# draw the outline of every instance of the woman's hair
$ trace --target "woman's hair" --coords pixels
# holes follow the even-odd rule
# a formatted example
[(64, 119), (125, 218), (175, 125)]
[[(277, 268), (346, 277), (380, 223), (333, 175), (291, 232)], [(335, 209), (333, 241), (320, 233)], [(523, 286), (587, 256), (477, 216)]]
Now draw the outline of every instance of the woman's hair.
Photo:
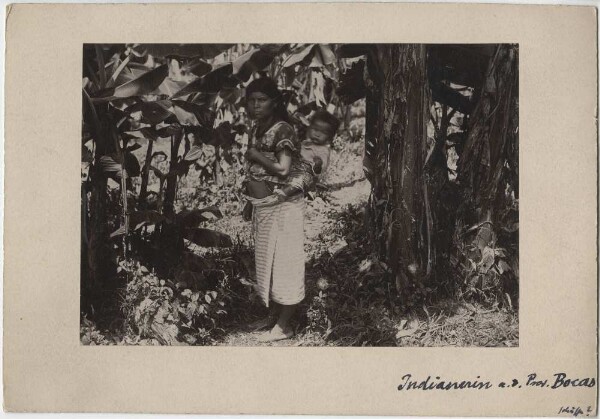
[(246, 88), (246, 99), (248, 99), (251, 94), (256, 92), (260, 92), (275, 100), (276, 104), (274, 111), (275, 117), (288, 123), (292, 122), (285, 106), (282, 93), (279, 90), (275, 81), (268, 77), (262, 77), (251, 82)]

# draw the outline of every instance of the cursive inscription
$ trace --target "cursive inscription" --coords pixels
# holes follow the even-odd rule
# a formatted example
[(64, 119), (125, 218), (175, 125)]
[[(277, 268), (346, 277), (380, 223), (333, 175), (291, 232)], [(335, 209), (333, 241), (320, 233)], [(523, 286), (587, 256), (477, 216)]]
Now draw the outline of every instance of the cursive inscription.
[(559, 409), (558, 414), (561, 415), (566, 414), (575, 417), (585, 414), (586, 416), (590, 416), (590, 415), (593, 411), (593, 410), (591, 406), (586, 406), (588, 407), (584, 411), (581, 407), (577, 406), (564, 406)]
[(398, 390), (442, 390), (465, 389), (487, 389), (493, 387), (489, 381), (479, 381), (480, 376), (477, 376), (477, 379), (473, 380), (465, 380), (459, 381), (447, 380), (443, 380), (437, 375), (434, 380), (430, 375), (425, 380), (419, 381), (413, 379), (411, 374), (407, 374), (402, 377), (402, 383), (398, 386)]
[(497, 382), (493, 384), (490, 380), (482, 379), (479, 375), (474, 379), (461, 380), (451, 379), (446, 379), (439, 376), (433, 376), (429, 375), (423, 379), (416, 378), (411, 374), (406, 374), (401, 377), (401, 382), (397, 387), (397, 391), (420, 390), (426, 391), (437, 390), (486, 390), (492, 388), (548, 388), (554, 390), (563, 388), (582, 387), (586, 387), (590, 388), (596, 386), (596, 379), (591, 377), (584, 378), (568, 376), (566, 373), (560, 372), (552, 375), (552, 377), (541, 377), (536, 373), (529, 374), (524, 378), (511, 378), (507, 380)]

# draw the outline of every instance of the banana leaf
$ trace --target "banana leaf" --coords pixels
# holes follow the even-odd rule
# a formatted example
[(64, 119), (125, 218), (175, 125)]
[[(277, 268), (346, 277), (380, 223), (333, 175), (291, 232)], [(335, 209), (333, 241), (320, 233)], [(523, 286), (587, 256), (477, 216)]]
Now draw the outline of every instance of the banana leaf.
[(268, 52), (258, 48), (255, 48), (242, 55), (232, 62), (233, 75), (244, 82), (248, 81), (252, 74), (255, 72), (264, 70), (274, 60), (274, 55)]
[(234, 46), (234, 44), (170, 44), (162, 43), (160, 44), (140, 44), (140, 47), (145, 48), (148, 54), (154, 57), (177, 58), (190, 58), (195, 57), (207, 59), (213, 58), (230, 48)]
[(226, 234), (212, 230), (203, 228), (196, 228), (186, 231), (185, 237), (190, 241), (200, 246), (205, 247), (229, 247), (233, 246), (233, 242), (230, 236)]
[(214, 69), (198, 79), (190, 83), (171, 97), (173, 99), (179, 98), (194, 93), (217, 93), (225, 86), (231, 86), (235, 85), (230, 76), (232, 75), (233, 67), (232, 63), (227, 63)]
[(197, 227), (200, 223), (212, 220), (222, 219), (223, 215), (219, 209), (215, 205), (210, 207), (193, 210), (186, 210), (179, 212), (176, 216), (176, 220), (182, 227), (187, 228), (192, 228)]
[(140, 96), (152, 93), (156, 89), (157, 89), (168, 75), (168, 65), (164, 64), (143, 74), (140, 76), (117, 87), (101, 90), (92, 100), (95, 102), (104, 102), (113, 100), (117, 98), (127, 98), (136, 96)]

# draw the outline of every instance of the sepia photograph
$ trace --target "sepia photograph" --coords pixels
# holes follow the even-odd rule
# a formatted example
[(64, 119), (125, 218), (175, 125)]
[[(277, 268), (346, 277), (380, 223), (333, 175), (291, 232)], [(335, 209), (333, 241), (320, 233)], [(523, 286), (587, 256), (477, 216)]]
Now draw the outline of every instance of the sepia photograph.
[(80, 345), (290, 346), (311, 347), (519, 347), (519, 44), (248, 44), (122, 44), (82, 44)]
[(80, 4), (13, 4), (6, 9), (3, 358), (4, 410), (14, 412), (252, 415), (496, 417), (591, 416), (597, 415), (598, 327), (598, 126), (597, 12), (596, 7), (510, 4), (297, 2), (293, 3)]

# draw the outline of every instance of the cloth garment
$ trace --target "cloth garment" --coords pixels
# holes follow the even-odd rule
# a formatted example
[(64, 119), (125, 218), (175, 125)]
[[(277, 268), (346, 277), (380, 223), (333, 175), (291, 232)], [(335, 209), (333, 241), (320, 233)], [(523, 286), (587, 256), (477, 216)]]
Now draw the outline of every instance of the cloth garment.
[(300, 152), (302, 160), (310, 163), (313, 167), (317, 159), (321, 159), (319, 160), (322, 161), (322, 167), (319, 173), (314, 173), (318, 176), (326, 171), (329, 164), (330, 159), (331, 151), (329, 144), (316, 144), (311, 141), (307, 139), (301, 142)]
[[(276, 153), (285, 148), (289, 149), (292, 153), (292, 161), (296, 162), (300, 159), (298, 139), (292, 126), (284, 121), (280, 121), (271, 126), (261, 137), (257, 136), (256, 127), (253, 128), (250, 138), (250, 146), (254, 147), (265, 156), (273, 161), (277, 161)], [(283, 179), (277, 176), (270, 174), (263, 166), (256, 162), (248, 163), (247, 171), (249, 179), (260, 181), (268, 181), (281, 184), (286, 183)]]
[(257, 291), (264, 305), (268, 307), (270, 300), (283, 305), (292, 305), (301, 302), (305, 296), (305, 264), (304, 241), (304, 223), (305, 203), (301, 194), (284, 201), (270, 206), (260, 206), (255, 208), (253, 214), (253, 228), (255, 247), (255, 256)]
[(316, 144), (309, 140), (305, 140), (301, 142), (300, 152), (301, 158), (291, 167), (287, 182), (288, 185), (307, 193), (319, 179), (326, 170), (329, 164), (331, 151), (329, 145), (322, 145)]

